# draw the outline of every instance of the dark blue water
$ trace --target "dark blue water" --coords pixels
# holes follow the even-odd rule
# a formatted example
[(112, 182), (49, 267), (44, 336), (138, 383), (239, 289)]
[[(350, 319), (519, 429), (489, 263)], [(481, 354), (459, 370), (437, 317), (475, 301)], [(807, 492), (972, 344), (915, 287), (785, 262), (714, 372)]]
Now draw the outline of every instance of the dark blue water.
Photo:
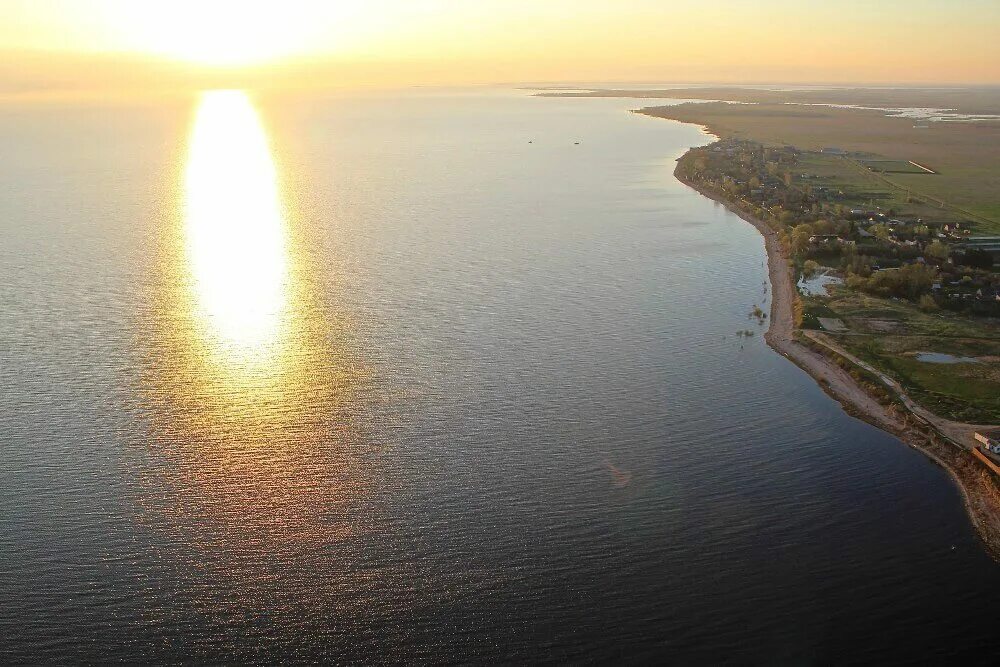
[[(1000, 571), (979, 544), (948, 474), (897, 440), (844, 414), (805, 374), (766, 347), (750, 310), (766, 303), (763, 243), (752, 227), (672, 179), (673, 159), (707, 138), (694, 127), (629, 114), (622, 101), (539, 99), (500, 90), (256, 100), (282, 207), (277, 223), (234, 201), (217, 201), (219, 215), (241, 211), (207, 274), (193, 268), (185, 173), (197, 100), (115, 107), (8, 107), (0, 111), (0, 563), (0, 654), (5, 662), (311, 660), (376, 662), (605, 661), (784, 663), (988, 662), (998, 654), (989, 611), (1000, 586)], [(261, 228), (274, 222), (285, 236), (278, 258), (253, 246)], [(213, 288), (247, 304), (248, 314), (211, 310)], [(247, 177), (246, 159), (226, 165), (224, 146), (209, 146), (221, 159), (218, 178)], [(273, 274), (276, 300), (260, 313), (262, 279)]]

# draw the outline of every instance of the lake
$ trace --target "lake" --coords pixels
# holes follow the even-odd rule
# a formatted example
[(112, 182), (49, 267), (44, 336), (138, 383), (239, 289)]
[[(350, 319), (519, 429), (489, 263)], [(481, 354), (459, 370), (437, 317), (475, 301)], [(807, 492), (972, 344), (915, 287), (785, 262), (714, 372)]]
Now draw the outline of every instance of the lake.
[(672, 179), (673, 162), (688, 148), (711, 140), (695, 127), (629, 113), (628, 100), (534, 98), (520, 91), (481, 88), (257, 98), (233, 91), (152, 103), (9, 104), (0, 108), (0, 229), (0, 654), (5, 662), (220, 661), (494, 662), (721, 661), (776, 664), (982, 660), (997, 651), (990, 618), (1000, 571), (978, 541), (948, 474), (891, 436), (847, 416), (808, 376), (766, 346), (752, 308), (768, 308), (763, 242), (752, 226)]

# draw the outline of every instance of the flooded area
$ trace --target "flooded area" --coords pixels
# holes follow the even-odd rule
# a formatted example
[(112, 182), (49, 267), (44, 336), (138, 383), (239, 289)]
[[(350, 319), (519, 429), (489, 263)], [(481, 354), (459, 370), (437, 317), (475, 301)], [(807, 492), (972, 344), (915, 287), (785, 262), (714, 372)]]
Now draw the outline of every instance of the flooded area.
[(918, 352), (914, 355), (918, 361), (935, 364), (950, 364), (973, 363), (980, 363), (980, 360), (974, 357), (958, 356), (945, 353), (933, 352)]
[(829, 287), (842, 284), (844, 280), (831, 273), (832, 269), (824, 268), (809, 278), (802, 276), (797, 284), (798, 289), (801, 293), (808, 296), (827, 296), (829, 293)]

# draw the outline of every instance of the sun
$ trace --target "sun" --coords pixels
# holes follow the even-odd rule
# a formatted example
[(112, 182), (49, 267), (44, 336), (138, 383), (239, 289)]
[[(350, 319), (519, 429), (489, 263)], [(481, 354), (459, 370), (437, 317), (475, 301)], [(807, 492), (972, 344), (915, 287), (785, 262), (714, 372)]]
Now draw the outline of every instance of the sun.
[(143, 0), (125, 5), (128, 16), (125, 22), (131, 40), (142, 50), (175, 59), (211, 66), (237, 66), (261, 63), (293, 55), (306, 49), (314, 40), (314, 29), (304, 3), (285, 3), (260, 0), (173, 0), (169, 2), (147, 2)]

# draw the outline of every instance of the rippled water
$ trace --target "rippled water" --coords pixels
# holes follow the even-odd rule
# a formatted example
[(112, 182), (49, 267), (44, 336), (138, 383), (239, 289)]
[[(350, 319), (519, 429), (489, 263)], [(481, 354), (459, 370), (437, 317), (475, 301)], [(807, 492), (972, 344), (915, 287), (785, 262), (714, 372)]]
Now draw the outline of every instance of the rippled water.
[(291, 659), (419, 661), (676, 659), (798, 663), (986, 658), (995, 653), (995, 634), (982, 613), (993, 606), (1000, 571), (980, 547), (947, 474), (893, 438), (848, 417), (801, 372), (766, 347), (750, 311), (765, 302), (762, 241), (752, 227), (672, 180), (672, 159), (707, 139), (694, 127), (630, 114), (621, 100), (532, 98), (517, 92), (470, 90), (253, 100), (235, 92), (158, 105), (3, 108), (0, 217), (0, 654), (7, 661)]

